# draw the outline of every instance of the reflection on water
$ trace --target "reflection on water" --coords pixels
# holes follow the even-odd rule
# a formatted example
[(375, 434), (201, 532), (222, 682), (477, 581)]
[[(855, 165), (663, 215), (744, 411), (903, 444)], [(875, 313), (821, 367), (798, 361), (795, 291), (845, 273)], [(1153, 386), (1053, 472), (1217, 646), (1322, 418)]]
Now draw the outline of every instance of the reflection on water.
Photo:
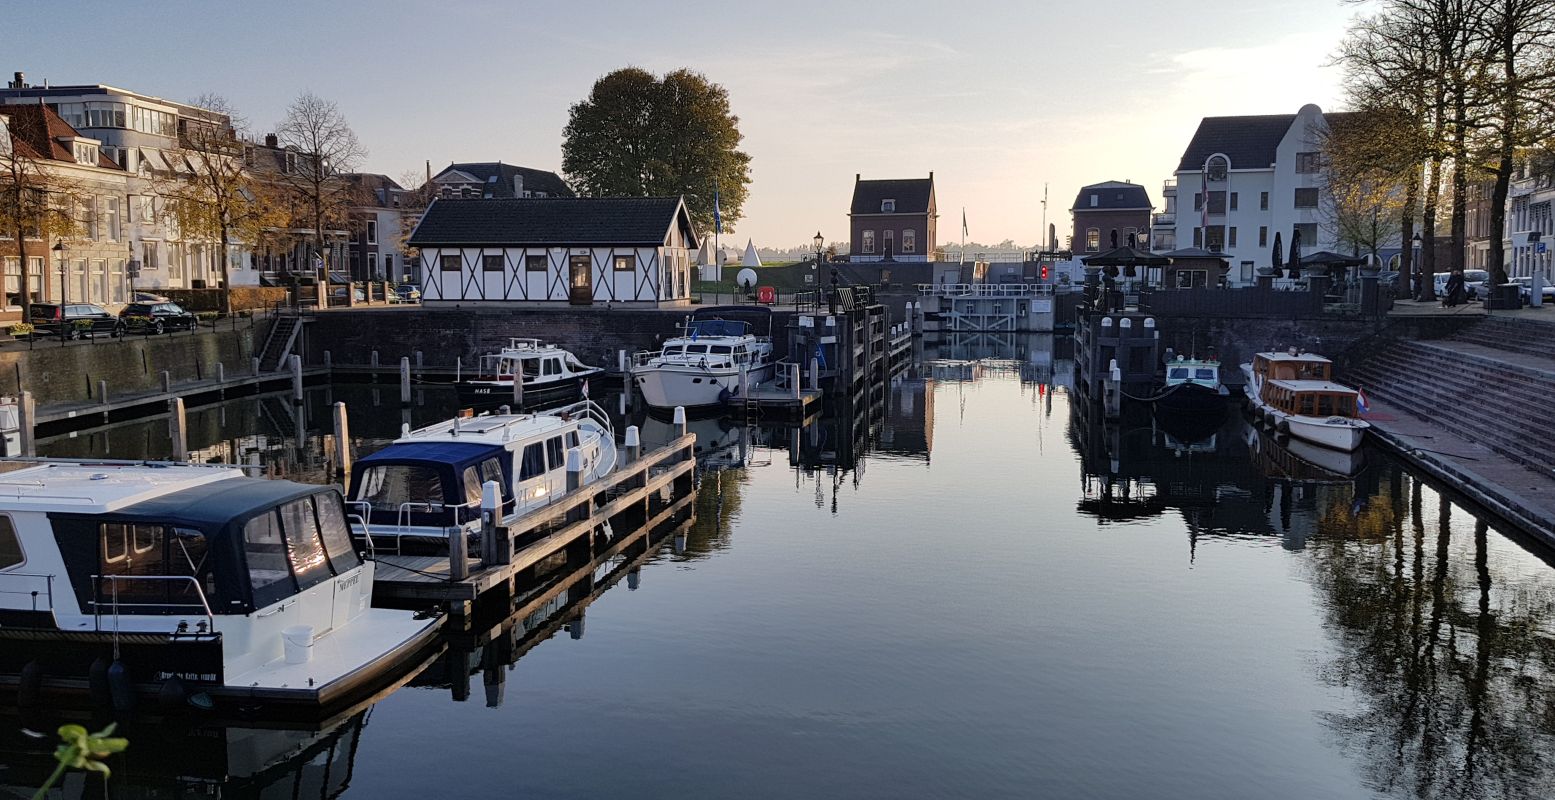
[[(174, 796), (185, 793), (285, 796), (683, 796), (1532, 797), (1555, 785), (1555, 578), (1546, 554), (1480, 520), (1382, 453), (1313, 453), (1247, 426), (1234, 410), (1209, 424), (1136, 415), (1108, 425), (1068, 401), (1069, 357), (1063, 337), (979, 335), (922, 343), (910, 370), (807, 421), (692, 419), (700, 468), (694, 522), (601, 543), (586, 560), (546, 565), (504, 611), (446, 636), (447, 650), (402, 689), (315, 732), (131, 725), (135, 756), (115, 765), (114, 796)], [(454, 411), (454, 396), (428, 388), (403, 412), (392, 389), (357, 385), (314, 389), (300, 410), (279, 396), (190, 411), (190, 442), (210, 460), (259, 460), (274, 474), (322, 482), (329, 473), (329, 403), (347, 402), (356, 455)], [(51, 455), (166, 456), (165, 421), (151, 420), (42, 443)], [(29, 786), (48, 765), (46, 742), (6, 739), (4, 784)], [(667, 425), (608, 400), (651, 446), (672, 436)], [(500, 758), (470, 757), (470, 742), (501, 742)], [(100, 796), (96, 781), (76, 780), (66, 797)]]

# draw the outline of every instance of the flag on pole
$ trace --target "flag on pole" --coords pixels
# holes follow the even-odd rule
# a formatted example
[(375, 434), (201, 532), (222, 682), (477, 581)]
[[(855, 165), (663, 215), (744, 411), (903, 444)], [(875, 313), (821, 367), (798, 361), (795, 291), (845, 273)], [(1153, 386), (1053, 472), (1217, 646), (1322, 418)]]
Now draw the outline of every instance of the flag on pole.
[(586, 377), (581, 383), (581, 396), (585, 399), (589, 399), (589, 383)]
[(963, 241), (966, 237), (968, 232), (967, 220), (964, 207), (963, 208), (962, 232)]
[(715, 185), (715, 207), (714, 211), (715, 221), (715, 233), (721, 234), (721, 203), (719, 190)]
[(1200, 209), (1201, 216), (1200, 223), (1202, 242), (1207, 244), (1207, 236), (1209, 208), (1208, 171), (1207, 159), (1201, 170), (1201, 178)]

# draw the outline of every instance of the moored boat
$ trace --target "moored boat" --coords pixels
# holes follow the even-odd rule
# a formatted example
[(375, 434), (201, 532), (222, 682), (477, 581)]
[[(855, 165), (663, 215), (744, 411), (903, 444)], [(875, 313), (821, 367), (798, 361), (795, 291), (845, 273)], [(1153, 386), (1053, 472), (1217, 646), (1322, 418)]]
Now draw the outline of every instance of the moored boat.
[(498, 353), (482, 356), (478, 374), (474, 377), (458, 381), (456, 386), (461, 402), (472, 405), (493, 405), (511, 403), (514, 397), (514, 381), (521, 376), (525, 405), (576, 396), (585, 382), (591, 377), (602, 373), (602, 368), (584, 365), (572, 352), (528, 338), (513, 338)]
[(1156, 395), (1155, 404), (1158, 409), (1174, 413), (1199, 413), (1222, 414), (1229, 392), (1220, 379), (1220, 365), (1218, 360), (1187, 358), (1180, 356), (1166, 364), (1164, 385), (1162, 391)]
[(581, 461), (581, 483), (588, 484), (609, 474), (617, 464), (617, 449), (613, 427), (607, 414), (596, 404), (586, 400), (537, 413), (500, 413), (453, 419), (409, 432), (384, 448), (355, 462), (346, 503), (352, 512), (352, 533), (374, 552), (446, 552), (449, 528), (464, 528), (471, 543), (478, 541), (483, 483), (494, 480), (500, 487), (501, 517), (506, 520), (552, 502), (567, 490), (566, 453), (577, 448)]
[(677, 407), (704, 409), (724, 404), (760, 383), (771, 379), (775, 372), (773, 345), (770, 337), (771, 313), (768, 309), (754, 310), (742, 307), (737, 310), (742, 315), (758, 313), (765, 317), (766, 331), (759, 334), (751, 322), (725, 317), (736, 310), (716, 308), (700, 310), (687, 322), (683, 335), (665, 340), (661, 350), (637, 353), (633, 360), (631, 379), (647, 405), (663, 412)]
[(1341, 451), (1352, 451), (1358, 448), (1370, 426), (1358, 416), (1359, 394), (1356, 390), (1331, 381), (1332, 361), (1316, 354), (1293, 351), (1286, 352), (1264, 352), (1255, 354), (1252, 362), (1243, 365), (1248, 400), (1254, 413), (1263, 424), (1296, 438)]
[(123, 710), (138, 700), (199, 707), (254, 706), (262, 713), (327, 706), (358, 695), (432, 641), (441, 621), (411, 612), (370, 607), (375, 564), (352, 547), (344, 504), (335, 488), (245, 477), (234, 468), (187, 465), (70, 462), (39, 464), (0, 475), (0, 685), (13, 691), (19, 704), (111, 706)]

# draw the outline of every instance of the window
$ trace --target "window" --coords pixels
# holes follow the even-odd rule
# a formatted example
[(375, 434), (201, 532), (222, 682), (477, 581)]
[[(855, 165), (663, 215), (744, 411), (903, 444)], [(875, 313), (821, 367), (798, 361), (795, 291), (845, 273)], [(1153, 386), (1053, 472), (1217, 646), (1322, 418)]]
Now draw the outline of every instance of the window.
[(882, 232), (882, 252), (888, 255), (894, 253), (894, 235), (895, 231), (891, 229), (887, 229)]
[(1320, 153), (1314, 152), (1302, 152), (1296, 154), (1296, 172), (1299, 174), (1306, 174), (1315, 173), (1319, 171), (1321, 164), (1321, 157)]
[(1229, 161), (1223, 156), (1216, 155), (1210, 158), (1207, 164), (1208, 176), (1208, 180), (1213, 181), (1226, 181), (1229, 165)]
[(1222, 215), (1226, 213), (1227, 195), (1226, 191), (1212, 191), (1208, 193), (1208, 212), (1211, 214), (1217, 214)]
[(1086, 231), (1086, 250), (1089, 252), (1097, 252), (1100, 248), (1100, 232), (1098, 228), (1088, 228)]
[(95, 166), (98, 162), (98, 151), (96, 146), (86, 143), (76, 142), (73, 147), (74, 159), (79, 164), (91, 166)]
[(1224, 251), (1226, 244), (1226, 226), (1214, 225), (1204, 229), (1204, 248), (1212, 252), (1219, 253)]
[(1268, 226), (1259, 226), (1258, 245), (1260, 247), (1268, 247)]
[(875, 252), (875, 232), (872, 230), (864, 230), (862, 238), (862, 253), (871, 254)]
[(86, 238), (94, 241), (100, 239), (97, 208), (97, 198), (93, 196), (81, 201), (81, 218), (86, 231)]
[(462, 480), (464, 491), (464, 502), (467, 506), (478, 507), (481, 500), (482, 488), (477, 466), (465, 467), (462, 473)]
[(565, 466), (565, 454), (562, 437), (556, 436), (547, 440), (546, 447), (547, 459), (550, 470), (559, 469)]
[(481, 462), (480, 467), (480, 479), (483, 485), (485, 482), (494, 481), (501, 485), (504, 483), (500, 460), (494, 458), (490, 458)]
[(154, 241), (147, 241), (143, 243), (143, 269), (148, 270), (155, 270), (159, 269), (158, 260), (158, 243)]
[(1315, 246), (1317, 242), (1317, 223), (1301, 223), (1293, 226), (1294, 233), (1300, 235), (1302, 243), (1307, 246)]
[(366, 502), (374, 509), (397, 512), (402, 503), (410, 502), (441, 506), (444, 502), (441, 479), (435, 469), (421, 466), (392, 464), (369, 467), (355, 496), (356, 500)]
[(118, 197), (111, 197), (106, 199), (106, 211), (105, 218), (108, 237), (110, 241), (119, 241), (121, 237), (120, 214), (120, 203)]
[(1238, 210), (1238, 192), (1231, 192), (1229, 195), (1229, 209), (1233, 211)]
[(502, 272), (504, 269), (504, 256), (500, 254), (487, 254), (482, 256), (482, 263), (483, 271), (488, 272)]
[(1099, 195), (1093, 193), (1090, 196), (1090, 206), (1094, 208), (1099, 206)]
[(548, 270), (548, 260), (546, 255), (526, 255), (525, 260), (526, 270), (530, 272), (544, 272)]
[(881, 203), (881, 213), (894, 213), (896, 209), (896, 201), (893, 199), (883, 199)]
[(1234, 249), (1237, 245), (1237, 228), (1234, 226), (1228, 229), (1227, 246)]
[(914, 253), (916, 249), (916, 234), (915, 229), (904, 229), (902, 237), (902, 253)]
[(1254, 261), (1242, 261), (1240, 264), (1240, 281), (1244, 284), (1251, 282), (1253, 280), (1254, 268)]
[(377, 221), (370, 219), (366, 221), (366, 244), (377, 244), (378, 225)]
[(541, 476), (546, 472), (544, 444), (537, 442), (526, 446), (523, 455), (519, 480), (524, 481)]
[(619, 271), (630, 272), (635, 270), (635, 257), (632, 255), (616, 255), (613, 259), (613, 267), (615, 271)]
[(281, 528), (277, 514), (271, 510), (248, 521), (244, 527), (244, 550), (253, 597), (254, 607), (263, 608), (296, 593), (296, 585), (288, 567), (286, 543), (281, 533)]
[(1134, 227), (1128, 227), (1124, 229), (1124, 237), (1123, 241), (1127, 246), (1134, 247), (1138, 242), (1138, 229)]
[(1316, 208), (1318, 204), (1318, 188), (1296, 188), (1294, 191), (1294, 204), (1296, 208)]
[(300, 589), (307, 589), (329, 580), (331, 575), (311, 501), (306, 498), (281, 505), (280, 514), (285, 537), (288, 560), (293, 570)]
[(349, 528), (342, 505), (334, 492), (313, 495), (326, 552), (334, 572), (338, 575), (361, 565), (361, 560), (350, 539)]
[(442, 255), (440, 258), (440, 270), (446, 272), (458, 272), (462, 270), (461, 259), (459, 255)]
[(18, 536), (11, 518), (5, 515), (0, 515), (0, 570), (10, 569), (23, 563), (24, 557)]
[(1194, 193), (1194, 211), (1200, 211), (1203, 209), (1204, 197), (1203, 193)]
[(1269, 207), (1269, 192), (1260, 192), (1260, 210), (1268, 211)]
[(1193, 247), (1197, 248), (1201, 248), (1204, 246), (1203, 241), (1203, 229), (1199, 227), (1193, 227)]

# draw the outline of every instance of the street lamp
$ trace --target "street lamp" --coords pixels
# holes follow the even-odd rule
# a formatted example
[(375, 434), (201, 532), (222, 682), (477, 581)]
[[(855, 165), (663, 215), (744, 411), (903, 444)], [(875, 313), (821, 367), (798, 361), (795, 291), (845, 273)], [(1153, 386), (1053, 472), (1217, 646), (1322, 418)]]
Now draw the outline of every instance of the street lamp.
[(67, 289), (68, 267), (68, 262), (67, 257), (68, 249), (63, 239), (60, 239), (52, 249), (56, 253), (59, 260), (60, 280), (60, 298), (61, 304), (68, 302)]
[(824, 236), (818, 231), (813, 239), (816, 256), (816, 260), (814, 269), (818, 270), (818, 267), (821, 262), (822, 253), (824, 245)]
[(1417, 231), (1413, 236), (1412, 241), (1414, 269), (1417, 284), (1415, 293), (1417, 301), (1424, 301), (1430, 299), (1426, 294), (1428, 285), (1421, 256), (1423, 241), (1421, 233)]

